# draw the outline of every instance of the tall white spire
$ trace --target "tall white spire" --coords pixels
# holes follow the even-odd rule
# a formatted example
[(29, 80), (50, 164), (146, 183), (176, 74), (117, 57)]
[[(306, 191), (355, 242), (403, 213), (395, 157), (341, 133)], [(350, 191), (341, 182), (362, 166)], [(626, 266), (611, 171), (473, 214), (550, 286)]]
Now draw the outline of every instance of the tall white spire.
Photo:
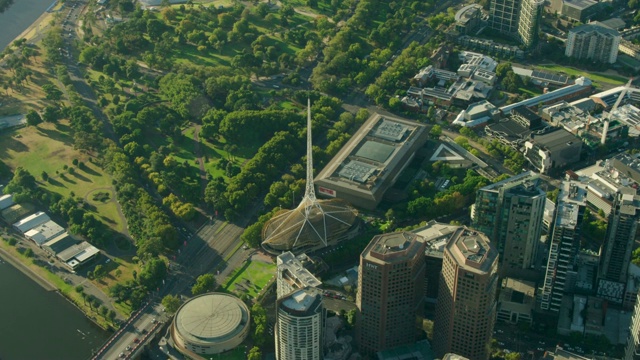
[(278, 253), (282, 251), (294, 251), (300, 248), (320, 248), (328, 245), (331, 239), (338, 239), (346, 233), (356, 221), (357, 215), (354, 209), (336, 199), (324, 200), (317, 200), (315, 192), (314, 183), (312, 147), (312, 129), (310, 99), (308, 99), (307, 110), (307, 166), (305, 195), (299, 205), (294, 210), (286, 210), (277, 214), (266, 223), (262, 231), (263, 243), (263, 248), (272, 253)]
[(312, 126), (311, 119), (310, 100), (308, 97), (307, 126), (307, 158), (306, 177), (306, 181), (305, 198), (314, 201), (316, 200), (314, 185), (312, 147)]

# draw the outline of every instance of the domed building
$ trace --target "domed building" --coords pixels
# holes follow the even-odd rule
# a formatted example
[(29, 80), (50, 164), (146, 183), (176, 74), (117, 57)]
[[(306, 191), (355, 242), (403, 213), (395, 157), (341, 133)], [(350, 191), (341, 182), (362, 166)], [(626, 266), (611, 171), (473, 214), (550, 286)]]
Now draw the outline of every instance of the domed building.
[(356, 210), (340, 199), (320, 200), (312, 200), (305, 197), (296, 209), (290, 210), (282, 210), (266, 223), (262, 232), (263, 241), (262, 246), (267, 252), (278, 254), (287, 251), (299, 252), (324, 247), (345, 237), (357, 219), (357, 214)]
[(316, 199), (313, 177), (310, 100), (308, 104), (307, 129), (307, 169), (305, 194), (300, 204), (294, 210), (282, 210), (275, 214), (264, 226), (262, 232), (262, 246), (265, 251), (274, 254), (280, 254), (287, 251), (298, 253), (304, 251), (312, 251), (324, 247), (348, 237), (349, 232), (357, 222), (357, 211), (343, 200), (338, 199), (320, 200)]
[(235, 296), (223, 293), (208, 293), (193, 298), (184, 303), (175, 314), (171, 329), (171, 337), (178, 351), (190, 358), (201, 359), (209, 355), (218, 354), (233, 349), (242, 343), (249, 333), (250, 325), (250, 312), (245, 303)]

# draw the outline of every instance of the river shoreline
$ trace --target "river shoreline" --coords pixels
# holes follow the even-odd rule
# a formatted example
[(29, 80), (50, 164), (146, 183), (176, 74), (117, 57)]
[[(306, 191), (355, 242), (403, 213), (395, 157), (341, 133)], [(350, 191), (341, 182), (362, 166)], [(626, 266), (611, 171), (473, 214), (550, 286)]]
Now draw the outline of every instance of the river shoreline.
[[(90, 321), (100, 328), (106, 331), (112, 331), (113, 329), (108, 326), (104, 326), (97, 321), (93, 312), (87, 312), (81, 307), (71, 298), (61, 291), (61, 289), (24, 263), (22, 259), (0, 247), (0, 259), (8, 263), (33, 281), (47, 291), (52, 292), (56, 292), (72, 305)], [(48, 271), (46, 269), (42, 268), (44, 271)]]
[[(43, 31), (47, 27), (49, 26), (49, 21), (53, 20), (53, 16), (55, 12), (50, 12), (45, 10), (39, 16), (18, 35), (4, 47), (0, 48), (0, 51), (2, 51), (6, 48), (10, 47), (15, 41), (25, 38), (28, 41), (35, 37), (39, 31)], [(57, 1), (52, 2), (56, 3)]]
[(18, 259), (16, 259), (13, 255), (9, 253), (5, 250), (0, 247), (0, 258), (7, 262), (13, 266), (35, 282), (48, 291), (58, 291), (59, 289), (50, 282), (41, 276), (24, 264)]

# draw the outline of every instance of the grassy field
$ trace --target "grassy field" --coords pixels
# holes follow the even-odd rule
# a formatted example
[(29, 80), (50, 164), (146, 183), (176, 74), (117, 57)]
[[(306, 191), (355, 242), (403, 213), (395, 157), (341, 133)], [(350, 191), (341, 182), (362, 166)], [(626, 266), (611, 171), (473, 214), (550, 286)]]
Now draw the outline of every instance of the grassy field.
[(249, 349), (245, 346), (239, 346), (234, 349), (224, 353), (208, 356), (203, 355), (206, 359), (213, 360), (219, 360), (217, 359), (224, 360), (243, 360), (247, 359), (246, 351), (247, 353)]
[[(111, 177), (98, 166), (90, 162), (90, 156), (73, 148), (73, 141), (67, 121), (62, 121), (57, 126), (52, 124), (41, 124), (37, 127), (26, 127), (7, 131), (0, 133), (0, 156), (7, 165), (13, 169), (21, 166), (29, 171), (40, 183), (47, 190), (58, 193), (64, 196), (70, 196), (72, 192), (77, 196), (86, 199), (90, 205), (90, 210), (98, 214), (98, 218), (117, 231), (122, 231), (124, 227), (123, 219), (118, 214), (113, 191), (111, 187)], [(91, 195), (98, 191), (102, 191), (110, 194), (108, 201), (94, 201)], [(73, 159), (77, 159), (85, 164), (84, 170), (72, 165)], [(49, 176), (49, 181), (43, 182), (41, 175), (44, 170)], [(75, 168), (73, 175), (64, 169), (64, 165)]]
[(243, 267), (238, 269), (231, 274), (227, 283), (224, 287), (224, 290), (234, 293), (241, 294), (247, 294), (252, 297), (256, 296), (275, 274), (276, 265), (272, 263), (267, 263), (259, 261), (252, 261), (250, 260), (244, 263)]
[[(213, 144), (200, 138), (200, 147), (204, 163), (205, 170), (210, 173), (215, 177), (221, 176), (225, 176), (225, 169), (216, 167), (217, 161), (222, 158), (230, 158), (229, 153), (223, 149), (226, 144), (224, 139)], [(180, 150), (174, 155), (179, 162), (188, 161), (190, 165), (197, 168), (200, 166), (196, 162), (194, 133), (196, 127), (190, 127), (184, 131), (183, 135), (186, 139), (178, 146), (181, 146)], [(231, 156), (231, 160), (235, 165), (240, 166), (248, 159), (254, 156), (261, 144), (253, 144), (253, 147), (240, 148)]]
[(586, 77), (598, 83), (604, 83), (614, 85), (621, 85), (625, 84), (629, 80), (625, 78), (620, 76), (602, 74), (598, 74), (585, 71), (573, 68), (565, 67), (557, 65), (541, 65), (537, 67), (539, 67), (551, 71), (565, 74), (570, 76), (573, 75), (577, 77), (582, 76)]
[(536, 92), (526, 88), (522, 87), (523, 88), (519, 88), (519, 92), (521, 93), (525, 93), (529, 95), (531, 97), (533, 97), (541, 95), (541, 92)]

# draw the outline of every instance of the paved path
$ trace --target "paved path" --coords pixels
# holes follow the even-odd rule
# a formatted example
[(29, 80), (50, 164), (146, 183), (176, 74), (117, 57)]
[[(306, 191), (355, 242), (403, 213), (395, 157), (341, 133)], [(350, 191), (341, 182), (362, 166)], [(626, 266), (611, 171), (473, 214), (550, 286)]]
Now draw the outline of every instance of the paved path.
[(195, 125), (194, 130), (194, 151), (196, 156), (196, 160), (199, 166), (200, 179), (201, 187), (201, 195), (204, 200), (204, 195), (205, 191), (208, 181), (207, 177), (207, 173), (204, 166), (204, 158), (203, 158), (199, 134), (201, 130), (201, 125)]

